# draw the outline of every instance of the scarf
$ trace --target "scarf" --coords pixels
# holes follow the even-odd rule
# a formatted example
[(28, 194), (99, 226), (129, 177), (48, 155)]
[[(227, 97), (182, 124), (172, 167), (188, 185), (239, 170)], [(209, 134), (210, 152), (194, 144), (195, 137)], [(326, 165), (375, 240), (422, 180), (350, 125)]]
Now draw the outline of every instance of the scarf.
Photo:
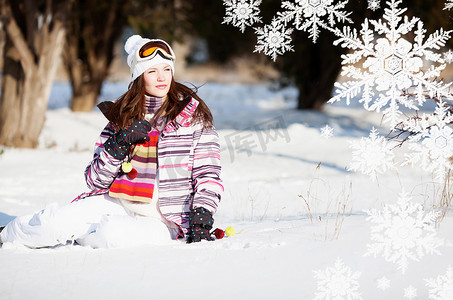
[[(134, 201), (148, 203), (152, 201), (156, 181), (157, 167), (157, 148), (160, 130), (162, 130), (163, 120), (159, 117), (157, 128), (153, 128), (148, 134), (150, 140), (142, 144), (138, 144), (133, 148), (130, 161), (133, 168), (137, 171), (137, 175), (134, 179), (126, 173), (120, 173), (113, 182), (109, 190), (109, 196)], [(145, 96), (145, 102), (146, 114), (145, 119), (150, 120), (162, 103), (162, 98), (158, 98)]]

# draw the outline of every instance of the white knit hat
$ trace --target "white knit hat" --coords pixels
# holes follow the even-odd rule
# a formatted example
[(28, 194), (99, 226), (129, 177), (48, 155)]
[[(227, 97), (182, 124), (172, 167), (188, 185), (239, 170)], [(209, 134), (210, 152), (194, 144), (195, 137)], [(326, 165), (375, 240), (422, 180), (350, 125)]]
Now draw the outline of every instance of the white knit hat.
[(165, 41), (157, 39), (151, 39), (143, 38), (139, 35), (133, 35), (128, 38), (125, 44), (124, 49), (128, 53), (127, 60), (127, 64), (129, 65), (131, 73), (131, 81), (133, 81), (142, 74), (148, 69), (154, 66), (163, 63), (167, 63), (171, 68), (173, 76), (175, 72), (174, 60), (164, 57), (160, 55), (156, 55), (152, 58), (143, 60), (139, 55), (139, 51), (142, 46), (151, 41), (159, 41), (165, 43), (169, 48), (174, 55), (174, 51)]

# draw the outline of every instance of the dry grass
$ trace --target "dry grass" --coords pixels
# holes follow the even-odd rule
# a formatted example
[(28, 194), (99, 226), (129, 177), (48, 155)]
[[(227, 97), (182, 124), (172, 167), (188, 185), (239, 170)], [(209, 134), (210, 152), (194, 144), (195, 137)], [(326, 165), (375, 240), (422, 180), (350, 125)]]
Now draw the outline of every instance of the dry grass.
[[(340, 234), (344, 219), (346, 215), (346, 211), (352, 191), (352, 182), (346, 183), (339, 195), (336, 197), (331, 197), (331, 189), (328, 182), (318, 177), (317, 173), (318, 173), (321, 167), (321, 163), (320, 162), (316, 168), (315, 175), (309, 185), (306, 195), (297, 195), (302, 199), (303, 199), (307, 208), (308, 215), (312, 224), (320, 224), (324, 223), (324, 240), (331, 240), (338, 239)], [(328, 202), (324, 213), (318, 212), (318, 203)], [(327, 193), (326, 198), (322, 198), (318, 194), (319, 189)], [(336, 205), (334, 212), (330, 211), (332, 204)], [(333, 224), (330, 223), (334, 220)]]
[(450, 209), (452, 203), (453, 195), (452, 191), (453, 187), (451, 179), (452, 175), (452, 170), (448, 170), (445, 177), (442, 188), (438, 205), (438, 209), (440, 209), (439, 213), (440, 213), (439, 217), (437, 221), (437, 227), (441, 225), (440, 224), (447, 214)]

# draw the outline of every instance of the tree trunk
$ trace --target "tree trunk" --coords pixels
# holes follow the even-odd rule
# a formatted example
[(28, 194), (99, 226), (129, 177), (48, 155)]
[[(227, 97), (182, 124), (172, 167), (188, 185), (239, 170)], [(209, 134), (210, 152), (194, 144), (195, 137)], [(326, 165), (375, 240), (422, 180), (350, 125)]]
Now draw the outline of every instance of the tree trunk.
[[(335, 83), (341, 68), (341, 60), (340, 55), (326, 55), (326, 53), (333, 50), (324, 48), (324, 51), (320, 48), (324, 46), (315, 44), (311, 46), (312, 50), (309, 51), (310, 55), (308, 55), (308, 69), (311, 70), (310, 75), (302, 81), (296, 79), (296, 85), (299, 91), (298, 98), (298, 104), (297, 109), (321, 109), (324, 104), (331, 98)], [(334, 47), (331, 44), (330, 47)]]
[(334, 46), (335, 37), (328, 32), (324, 32), (318, 37), (316, 44), (310, 40), (307, 33), (299, 31), (294, 31), (292, 37), (295, 51), (286, 53), (278, 58), (276, 62), (276, 66), (282, 73), (281, 81), (285, 84), (287, 83), (294, 84), (298, 90), (298, 100), (297, 109), (320, 109), (331, 97), (334, 84), (341, 69), (341, 55), (345, 53), (345, 50)]
[(108, 71), (113, 60), (114, 44), (120, 35), (123, 27), (127, 22), (126, 8), (129, 3), (127, 0), (81, 0), (74, 2), (72, 8), (70, 22), (66, 38), (66, 43), (68, 51), (65, 52), (64, 59), (65, 67), (68, 73), (73, 92), (73, 97), (71, 101), (71, 109), (74, 111), (91, 111), (95, 106), (104, 81), (108, 74)]
[[(88, 112), (93, 110), (97, 103), (97, 99), (100, 94), (103, 82), (107, 76), (109, 68), (111, 64), (113, 55), (113, 49), (109, 50), (105, 49), (108, 53), (98, 53), (94, 54), (94, 49), (87, 49), (88, 54), (86, 61), (82, 61), (73, 57), (72, 59), (80, 63), (77, 64), (69, 63), (67, 68), (71, 75), (70, 79), (73, 91), (73, 97), (71, 101), (71, 107), (72, 111), (83, 111)], [(78, 53), (76, 50), (74, 53)], [(111, 52), (111, 55), (107, 54)]]
[[(29, 148), (37, 146), (39, 137), (44, 124), (49, 96), (62, 49), (65, 31), (62, 20), (56, 20), (51, 24), (42, 24), (39, 33), (35, 26), (34, 34), (27, 32), (28, 26), (15, 20), (9, 1), (1, 1), (2, 8), (1, 12), (6, 34), (4, 54), (4, 64), (1, 88), (2, 92), (0, 99), (0, 144), (13, 147), (22, 147)], [(38, 18), (36, 12), (25, 11), (26, 15), (19, 16), (23, 18)], [(54, 11), (50, 14), (58, 16), (58, 12)], [(30, 23), (30, 19), (26, 20)], [(36, 45), (36, 50), (33, 45)]]
[(97, 99), (99, 95), (103, 80), (99, 82), (87, 82), (83, 83), (79, 86), (77, 90), (73, 88), (73, 95), (71, 103), (71, 110), (74, 111), (87, 111), (85, 112), (92, 111), (97, 102)]

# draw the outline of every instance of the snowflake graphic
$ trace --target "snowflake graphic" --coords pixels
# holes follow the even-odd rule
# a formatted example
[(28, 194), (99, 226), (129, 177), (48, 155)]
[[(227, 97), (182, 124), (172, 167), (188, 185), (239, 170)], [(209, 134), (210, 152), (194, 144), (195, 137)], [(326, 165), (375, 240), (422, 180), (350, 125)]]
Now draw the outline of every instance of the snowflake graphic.
[(440, 275), (436, 278), (425, 279), (427, 287), (430, 287), (429, 294), (429, 299), (440, 300), (448, 300), (453, 299), (453, 267), (450, 265), (447, 270), (445, 275)]
[(375, 257), (381, 252), (385, 260), (397, 264), (399, 269), (404, 274), (408, 268), (409, 260), (419, 261), (425, 254), (440, 254), (437, 248), (442, 245), (444, 241), (436, 236), (435, 222), (439, 215), (438, 212), (430, 212), (425, 214), (422, 205), (413, 203), (404, 190), (400, 195), (395, 205), (386, 205), (382, 211), (372, 210), (366, 211), (369, 216), (367, 220), (375, 224), (371, 229), (371, 240), (375, 242), (367, 245), (368, 250), (365, 254), (365, 256), (373, 255)]
[(453, 116), (451, 113), (451, 108), (449, 104), (439, 99), (437, 105), (433, 113), (428, 114), (424, 113), (419, 117), (415, 117), (409, 118), (401, 123), (398, 127), (402, 130), (414, 133), (409, 139), (414, 142), (418, 142), (422, 140), (422, 138), (429, 135), (429, 131), (433, 126), (442, 127), (448, 126), (453, 123)]
[(359, 287), (358, 279), (362, 274), (359, 272), (352, 272), (350, 268), (344, 264), (340, 258), (337, 258), (334, 267), (327, 267), (323, 272), (322, 270), (314, 271), (314, 278), (318, 280), (317, 285), (317, 291), (315, 294), (315, 300), (320, 299), (330, 299), (334, 300), (349, 299), (363, 299), (358, 291)]
[(448, 51), (444, 53), (444, 59), (446, 63), (452, 63), (453, 61), (453, 52), (450, 48)]
[[(316, 43), (320, 33), (320, 29), (325, 29), (332, 32), (337, 30), (335, 27), (338, 22), (353, 22), (348, 16), (352, 13), (344, 11), (345, 6), (349, 0), (340, 1), (335, 4), (335, 0), (295, 0), (295, 2), (287, 1), (282, 1), (282, 7), (283, 11), (277, 13), (272, 20), (271, 25), (267, 24), (262, 27), (253, 27), (258, 38), (258, 42), (254, 52), (263, 52), (267, 55), (271, 56), (274, 62), (278, 55), (282, 55), (288, 51), (294, 51), (291, 42), (290, 36), (294, 29), (289, 27), (289, 22), (295, 28), (309, 33), (309, 37)], [(241, 32), (245, 31), (246, 26), (250, 26), (261, 21), (259, 6), (262, 0), (224, 0), (223, 3), (226, 8), (226, 12), (223, 23), (230, 24), (240, 28)]]
[(260, 23), (261, 21), (259, 6), (261, 4), (261, 0), (224, 0), (223, 3), (225, 7), (226, 11), (224, 19), (222, 23), (223, 25), (224, 23), (228, 24), (232, 23), (232, 25), (239, 28), (243, 34), (247, 26), (251, 26), (255, 23)]
[(404, 289), (404, 297), (410, 299), (414, 299), (417, 295), (417, 290), (412, 286), (410, 286)]
[(325, 126), (321, 128), (321, 136), (327, 139), (333, 136), (333, 128), (332, 128), (326, 124)]
[(380, 8), (380, 0), (368, 0), (368, 9), (370, 9), (374, 11)]
[(277, 13), (277, 20), (286, 24), (292, 21), (294, 26), (297, 30), (308, 31), (310, 37), (315, 44), (319, 35), (320, 28), (323, 28), (332, 31), (337, 22), (348, 22), (352, 23), (352, 20), (348, 16), (352, 13), (343, 11), (348, 1), (340, 1), (333, 5), (334, 0), (296, 0), (295, 3), (288, 1), (282, 1), (282, 7), (285, 11)]
[(384, 291), (390, 288), (390, 281), (387, 277), (383, 276), (377, 280), (377, 287), (382, 290)]
[(453, 167), (452, 163), (453, 151), (453, 132), (451, 128), (453, 121), (453, 116), (451, 112), (451, 106), (438, 98), (438, 103), (434, 112), (430, 114), (422, 114), (420, 117), (410, 118), (400, 124), (398, 129), (407, 132), (411, 132), (407, 139), (408, 147), (409, 151), (405, 154), (405, 161), (402, 165), (417, 165), (426, 171), (434, 173), (436, 179), (443, 180), (448, 171)]
[(408, 146), (411, 152), (405, 154), (406, 160), (405, 164), (419, 165), (426, 171), (434, 173), (436, 179), (443, 180), (447, 171), (453, 167), (452, 163), (453, 151), (453, 131), (450, 127), (441, 125), (435, 125), (424, 130), (418, 135), (410, 138)]
[(350, 146), (353, 150), (352, 154), (353, 158), (349, 168), (350, 171), (358, 171), (369, 176), (374, 181), (378, 173), (380, 174), (384, 173), (389, 169), (395, 169), (395, 166), (393, 162), (394, 154), (392, 150), (393, 147), (391, 143), (387, 141), (384, 137), (380, 137), (376, 129), (373, 127), (368, 138), (362, 137), (360, 141), (352, 141)]
[[(436, 53), (446, 42), (450, 38), (452, 31), (444, 31), (442, 28), (425, 38), (426, 31), (423, 27), (423, 23), (418, 17), (402, 17), (407, 8), (399, 8), (402, 0), (389, 0), (382, 19), (372, 20), (365, 19), (360, 30), (361, 40), (356, 30), (346, 26), (341, 32), (338, 28), (335, 33), (339, 37), (333, 44), (353, 50), (353, 52), (342, 56), (343, 62), (342, 75), (353, 79), (342, 83), (336, 83), (336, 95), (329, 100), (330, 104), (345, 98), (348, 105), (351, 98), (359, 96), (359, 102), (364, 104), (365, 109), (380, 112), (382, 108), (386, 119), (392, 127), (396, 125), (401, 114), (400, 105), (416, 110), (426, 101), (424, 94), (428, 94), (432, 97), (440, 97), (444, 95), (449, 95), (448, 89), (450, 85), (436, 80), (446, 65), (441, 53)], [(409, 33), (415, 34), (412, 44), (405, 35)], [(375, 31), (371, 30), (370, 25), (374, 27)], [(429, 62), (428, 68), (423, 66)], [(376, 39), (376, 35), (382, 36)], [(407, 94), (415, 94), (411, 97)]]
[(451, 10), (449, 9), (453, 8), (453, 0), (447, 0), (445, 4), (444, 10), (445, 9)]
[(278, 22), (275, 18), (271, 23), (271, 25), (265, 25), (264, 27), (255, 29), (256, 33), (258, 36), (258, 42), (255, 48), (254, 52), (261, 52), (263, 51), (265, 55), (271, 56), (273, 61), (275, 61), (278, 55), (282, 55), (284, 53), (288, 51), (294, 51), (291, 42), (291, 38), (290, 36), (293, 31), (293, 28), (286, 28), (283, 24)]
[(431, 159), (434, 160), (443, 159), (447, 159), (453, 156), (453, 137), (452, 133), (453, 131), (450, 127), (446, 127), (440, 128), (436, 126), (429, 130), (429, 136), (421, 142), (429, 150)]

